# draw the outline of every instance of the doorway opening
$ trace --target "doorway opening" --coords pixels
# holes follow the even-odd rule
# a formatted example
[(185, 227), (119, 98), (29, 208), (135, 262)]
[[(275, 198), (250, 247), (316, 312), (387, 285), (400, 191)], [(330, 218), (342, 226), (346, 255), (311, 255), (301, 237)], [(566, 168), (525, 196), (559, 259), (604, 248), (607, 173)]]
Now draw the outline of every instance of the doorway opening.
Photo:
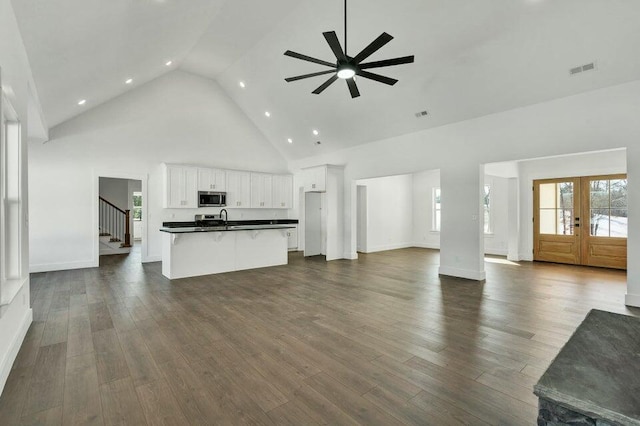
[(98, 196), (98, 219), (99, 255), (101, 259), (107, 256), (119, 255), (125, 257), (130, 256), (137, 262), (141, 262), (141, 252), (143, 229), (143, 197), (142, 180), (107, 177), (100, 176), (98, 180), (99, 191)]
[(533, 187), (534, 193), (534, 260), (579, 265), (626, 269), (627, 265), (627, 178), (625, 174), (605, 175), (536, 180)]

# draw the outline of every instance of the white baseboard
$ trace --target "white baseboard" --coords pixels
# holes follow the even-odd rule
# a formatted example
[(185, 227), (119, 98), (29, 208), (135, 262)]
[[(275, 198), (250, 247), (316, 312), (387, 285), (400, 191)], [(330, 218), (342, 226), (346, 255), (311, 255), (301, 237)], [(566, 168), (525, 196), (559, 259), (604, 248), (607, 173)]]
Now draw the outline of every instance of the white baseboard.
[(485, 254), (487, 255), (506, 256), (508, 255), (508, 250), (504, 249), (485, 249)]
[(478, 281), (483, 281), (486, 279), (486, 275), (485, 271), (481, 271), (469, 270), (444, 266), (440, 266), (438, 271), (439, 275), (442, 275), (455, 277), (468, 279)]
[(351, 253), (347, 252), (344, 255), (344, 259), (351, 260), (357, 260), (358, 258), (358, 253), (356, 252)]
[(439, 250), (440, 248), (439, 244), (435, 243), (427, 243), (417, 242), (412, 244), (412, 247), (423, 248), (430, 249)]
[(1, 395), (12, 368), (14, 362), (17, 356), (33, 318), (33, 312), (30, 307), (25, 313), (21, 322), (18, 326), (15, 334), (10, 344), (9, 349), (4, 358), (0, 362), (0, 395)]
[(143, 259), (142, 262), (142, 263), (161, 262), (162, 260), (161, 254), (157, 256), (149, 256)]
[(530, 254), (526, 254), (520, 253), (519, 256), (520, 260), (525, 261), (533, 261), (533, 254), (529, 253)]
[(640, 307), (640, 295), (632, 294), (627, 293), (625, 297), (625, 305), (635, 307)]
[(94, 268), (99, 266), (98, 262), (91, 261), (67, 262), (56, 263), (42, 264), (31, 264), (29, 268), (30, 273), (47, 272), (51, 271), (70, 270), (75, 269)]
[(413, 247), (413, 243), (397, 243), (395, 244), (381, 245), (370, 247), (368, 247), (366, 252), (364, 253), (371, 253), (383, 251), (401, 249), (406, 248)]

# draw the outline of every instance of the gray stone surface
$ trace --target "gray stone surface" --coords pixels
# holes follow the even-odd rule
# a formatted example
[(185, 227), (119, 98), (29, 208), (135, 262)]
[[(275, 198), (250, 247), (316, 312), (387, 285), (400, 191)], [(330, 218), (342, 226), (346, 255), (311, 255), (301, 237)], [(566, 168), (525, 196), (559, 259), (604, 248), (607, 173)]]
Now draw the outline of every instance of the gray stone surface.
[(596, 310), (592, 310), (560, 352), (534, 388), (535, 394), (539, 397), (595, 420), (595, 424), (630, 425), (640, 425), (640, 319), (633, 317)]

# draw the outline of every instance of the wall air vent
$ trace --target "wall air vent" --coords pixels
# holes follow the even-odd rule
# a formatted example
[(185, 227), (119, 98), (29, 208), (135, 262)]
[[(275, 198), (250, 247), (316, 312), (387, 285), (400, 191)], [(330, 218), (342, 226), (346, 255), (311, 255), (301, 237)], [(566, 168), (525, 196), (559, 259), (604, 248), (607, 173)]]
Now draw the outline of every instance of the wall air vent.
[(415, 117), (418, 118), (426, 117), (428, 114), (428, 113), (425, 109), (424, 111), (420, 111), (415, 113)]
[(576, 67), (570, 69), (569, 72), (570, 76), (572, 76), (585, 72), (592, 71), (596, 70), (596, 65), (595, 61), (590, 63), (586, 64)]

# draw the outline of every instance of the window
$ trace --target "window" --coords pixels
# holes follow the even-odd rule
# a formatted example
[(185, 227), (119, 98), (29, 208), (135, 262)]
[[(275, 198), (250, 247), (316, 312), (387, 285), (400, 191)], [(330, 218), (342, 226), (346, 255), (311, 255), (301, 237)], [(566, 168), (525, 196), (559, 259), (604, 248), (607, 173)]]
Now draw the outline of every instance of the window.
[(140, 192), (133, 192), (133, 220), (139, 221), (142, 220), (142, 193)]
[(432, 191), (432, 231), (440, 232), (441, 226), (441, 188), (433, 188)]
[(590, 180), (590, 235), (595, 236), (616, 237), (627, 238), (627, 179), (612, 179), (610, 180)]
[(491, 208), (491, 200), (490, 202), (491, 194), (491, 189), (490, 185), (484, 185), (483, 203), (484, 221), (484, 234), (492, 234)]

